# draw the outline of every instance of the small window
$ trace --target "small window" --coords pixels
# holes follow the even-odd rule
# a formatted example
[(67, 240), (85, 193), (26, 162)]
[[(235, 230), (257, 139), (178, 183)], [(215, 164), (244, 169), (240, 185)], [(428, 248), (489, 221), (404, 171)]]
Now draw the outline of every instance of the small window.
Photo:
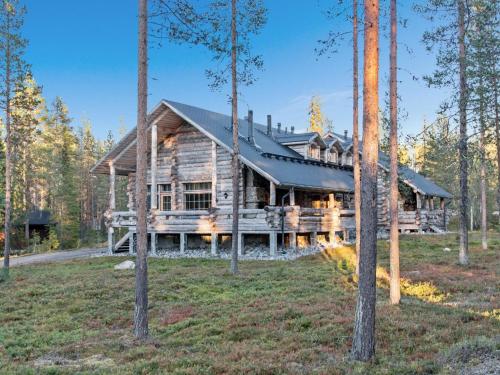
[(184, 206), (185, 210), (205, 210), (211, 208), (212, 195), (211, 190), (211, 182), (199, 182), (195, 183), (184, 183)]
[(161, 211), (171, 211), (172, 207), (171, 184), (159, 184), (158, 187), (158, 206)]

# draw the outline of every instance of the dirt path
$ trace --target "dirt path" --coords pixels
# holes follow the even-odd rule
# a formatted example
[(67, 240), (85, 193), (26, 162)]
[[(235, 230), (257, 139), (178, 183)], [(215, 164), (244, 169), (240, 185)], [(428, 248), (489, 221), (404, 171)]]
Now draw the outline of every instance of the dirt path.
[(87, 249), (82, 249), (66, 251), (60, 251), (49, 253), (31, 255), (16, 257), (12, 257), (10, 260), (10, 264), (12, 267), (17, 266), (34, 264), (39, 263), (49, 263), (84, 258), (88, 258), (94, 255), (103, 254), (107, 252), (107, 248), (85, 248)]

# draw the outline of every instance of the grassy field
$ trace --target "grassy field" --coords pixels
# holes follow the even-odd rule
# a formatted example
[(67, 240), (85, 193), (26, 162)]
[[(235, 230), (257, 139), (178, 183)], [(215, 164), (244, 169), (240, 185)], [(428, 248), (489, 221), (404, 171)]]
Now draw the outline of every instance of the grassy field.
[(377, 357), (370, 365), (349, 361), (356, 291), (352, 270), (353, 249), (343, 248), (291, 262), (267, 261), (247, 261), (241, 263), (241, 275), (235, 278), (228, 273), (228, 263), (220, 260), (150, 260), (150, 326), (152, 339), (145, 345), (136, 344), (131, 334), (134, 296), (134, 271), (114, 271), (112, 267), (124, 258), (97, 258), (57, 264), (13, 268), (9, 282), (0, 283), (0, 374), (39, 374), (79, 373), (154, 374), (420, 374), (446, 373), (445, 363), (471, 359), (470, 350), (466, 359), (453, 357), (452, 353), (460, 352), (460, 343), (466, 347), (490, 345), (500, 333), (499, 305), (499, 261), (500, 235), (493, 235), (489, 252), (481, 252), (477, 235), (471, 237), (471, 265), (467, 267), (457, 265), (458, 254), (455, 235), (439, 236), (404, 236), (401, 245), (401, 266), (403, 279), (403, 298), (400, 306), (389, 306), (387, 288), (388, 242), (381, 240), (379, 248), (379, 284), (377, 308)]

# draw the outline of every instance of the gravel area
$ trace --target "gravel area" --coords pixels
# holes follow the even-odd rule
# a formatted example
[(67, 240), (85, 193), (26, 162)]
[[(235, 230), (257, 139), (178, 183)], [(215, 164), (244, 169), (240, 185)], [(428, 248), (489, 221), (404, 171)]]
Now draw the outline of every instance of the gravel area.
[[(319, 244), (313, 247), (314, 246), (293, 249), (289, 248), (278, 248), (277, 252), (275, 256), (270, 256), (268, 247), (259, 247), (245, 248), (244, 254), (239, 256), (239, 260), (293, 260), (302, 257), (318, 253), (327, 248), (330, 248), (335, 245), (325, 244)], [(210, 249), (187, 249), (183, 255), (177, 250), (172, 250), (158, 249), (155, 257), (162, 258), (176, 259), (179, 258), (195, 258), (218, 259), (231, 259), (231, 252), (227, 249), (219, 249), (219, 253), (215, 256), (211, 255)]]

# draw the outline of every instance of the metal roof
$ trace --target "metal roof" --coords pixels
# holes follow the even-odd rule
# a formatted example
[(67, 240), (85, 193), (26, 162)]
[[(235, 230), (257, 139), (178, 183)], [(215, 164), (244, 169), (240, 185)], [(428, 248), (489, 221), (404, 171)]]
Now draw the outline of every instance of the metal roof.
[[(401, 180), (420, 192), (425, 195), (446, 198), (452, 198), (453, 196), (448, 192), (429, 179), (406, 166), (400, 165), (398, 167), (398, 173)], [(344, 149), (351, 147), (353, 138), (335, 133), (330, 133), (338, 139)], [(390, 167), (390, 161), (389, 156), (382, 152), (379, 152), (379, 165), (388, 171)], [(359, 148), (362, 149), (362, 143), (360, 139)]]
[[(317, 161), (304, 160), (302, 156), (288, 147), (281, 144), (273, 137), (266, 134), (266, 126), (258, 123), (254, 124), (254, 134), (255, 144), (251, 144), (248, 140), (248, 120), (239, 119), (240, 155), (242, 162), (275, 183), (280, 186), (314, 189), (326, 191), (333, 191), (352, 192), (354, 188), (352, 169), (337, 166)], [(228, 151), (232, 150), (232, 140), (231, 117), (226, 115), (185, 104), (164, 99), (150, 114), (150, 122), (166, 113), (174, 114), (196, 128)], [(134, 129), (121, 140), (91, 171), (98, 173), (108, 173), (108, 164), (127, 149), (135, 141), (136, 129)], [(119, 164), (119, 160), (115, 161)]]

